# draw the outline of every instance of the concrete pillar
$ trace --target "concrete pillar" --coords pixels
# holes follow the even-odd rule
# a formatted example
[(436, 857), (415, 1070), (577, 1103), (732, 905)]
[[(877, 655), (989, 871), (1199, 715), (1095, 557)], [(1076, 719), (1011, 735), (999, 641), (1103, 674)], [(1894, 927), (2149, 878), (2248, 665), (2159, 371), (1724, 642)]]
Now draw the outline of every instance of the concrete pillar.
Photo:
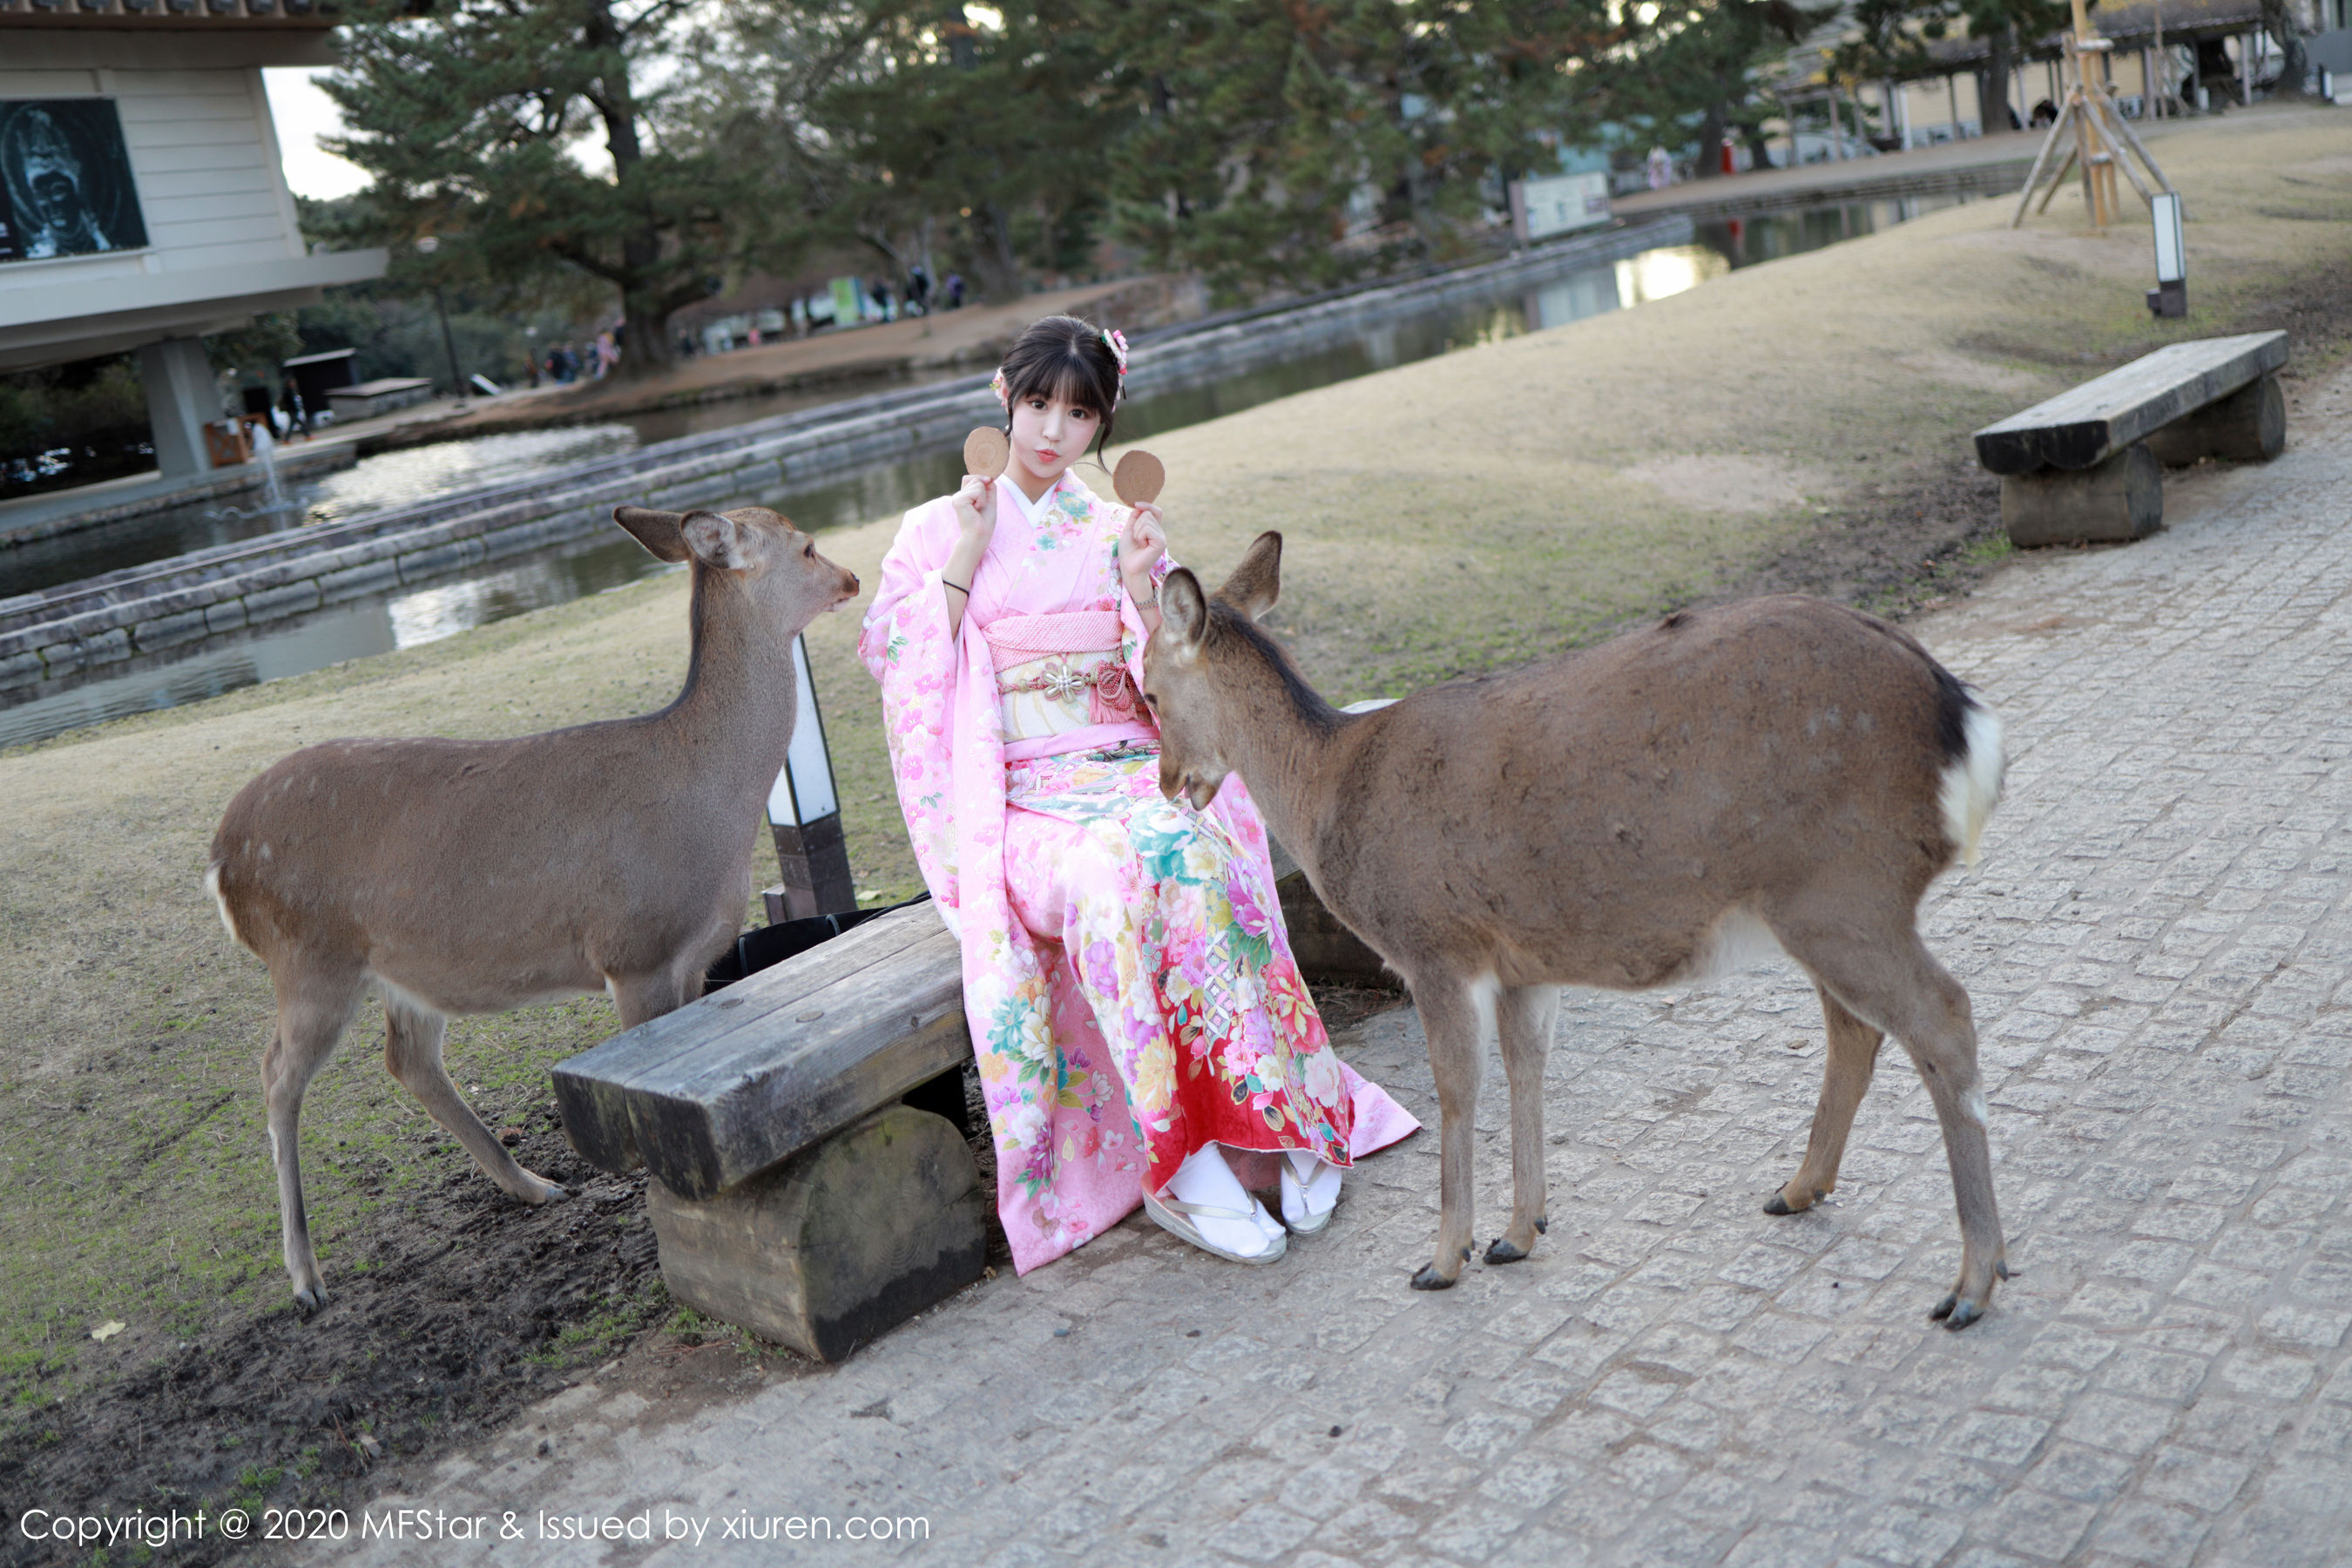
[(223, 417), (217, 384), (200, 339), (172, 339), (142, 347), (138, 353), (158, 468), (165, 479), (205, 473), (211, 466), (202, 426)]

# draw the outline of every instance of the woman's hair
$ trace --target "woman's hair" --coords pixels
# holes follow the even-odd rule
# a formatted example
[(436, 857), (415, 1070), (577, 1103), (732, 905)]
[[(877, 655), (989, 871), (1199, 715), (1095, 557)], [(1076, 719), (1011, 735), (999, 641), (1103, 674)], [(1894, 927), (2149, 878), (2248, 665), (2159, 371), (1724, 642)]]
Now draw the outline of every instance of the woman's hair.
[(1043, 318), (1024, 331), (1003, 360), (1001, 369), (1005, 383), (1008, 434), (1012, 406), (1026, 398), (1040, 395), (1091, 409), (1100, 421), (1095, 450), (1098, 458), (1110, 437), (1120, 390), (1120, 367), (1101, 329), (1066, 314)]

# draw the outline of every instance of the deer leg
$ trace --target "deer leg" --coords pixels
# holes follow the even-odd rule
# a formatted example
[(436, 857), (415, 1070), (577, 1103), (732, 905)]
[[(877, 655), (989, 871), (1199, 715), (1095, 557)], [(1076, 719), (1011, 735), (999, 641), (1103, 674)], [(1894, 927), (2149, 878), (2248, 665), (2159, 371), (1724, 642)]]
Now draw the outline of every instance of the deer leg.
[(1454, 1285), (1472, 1249), (1475, 1201), (1473, 1154), (1486, 1026), (1494, 1012), (1495, 983), (1490, 976), (1467, 981), (1450, 976), (1427, 979), (1416, 974), (1408, 978), (1423, 1025), (1441, 1116), (1441, 1219), (1433, 1261), (1415, 1273), (1410, 1283), (1417, 1289), (1444, 1289)]
[(1526, 1258), (1547, 1226), (1547, 1175), (1544, 1158), (1543, 1095), (1545, 1068), (1558, 1015), (1559, 989), (1549, 984), (1504, 988), (1497, 996), (1496, 1013), (1500, 1047), (1510, 1098), (1514, 1205), (1508, 1230), (1489, 1246), (1484, 1259), (1489, 1264), (1509, 1263)]
[(1780, 1216), (1802, 1212), (1834, 1189), (1852, 1121), (1870, 1083), (1884, 1035), (1849, 1012), (1828, 990), (1816, 985), (1825, 1017), (1828, 1046), (1823, 1082), (1804, 1158), (1793, 1178), (1764, 1205), (1764, 1212)]
[(608, 977), (607, 985), (625, 1029), (669, 1013), (701, 994), (702, 970), (694, 972), (692, 989), (681, 976), (667, 972), (628, 978)]
[(332, 983), (317, 976), (291, 977), (278, 986), (277, 1024), (262, 1061), (261, 1075), (269, 1142), (280, 1197), (283, 1253), (298, 1307), (313, 1310), (328, 1301), (309, 1232), (299, 1152), (299, 1125), (302, 1101), (310, 1079), (331, 1054), (354, 1012), (363, 986), (355, 972)]
[(456, 1136), (484, 1171), (501, 1188), (520, 1200), (536, 1205), (569, 1196), (565, 1188), (521, 1167), (467, 1104), (446, 1071), (443, 1052), (446, 1024), (443, 1016), (387, 999), (386, 1065), (392, 1075), (412, 1093), (436, 1122)]
[(1906, 919), (1886, 941), (1864, 947), (1849, 935), (1828, 941), (1783, 938), (1784, 947), (1856, 1016), (1897, 1037), (1910, 1056), (1935, 1105), (1947, 1152), (1964, 1247), (1958, 1281), (1930, 1314), (1955, 1331), (1966, 1327), (1987, 1310), (1996, 1279), (2008, 1274), (1990, 1171), (1986, 1102), (1978, 1069), (1976, 1038), (1968, 993), (1929, 954)]

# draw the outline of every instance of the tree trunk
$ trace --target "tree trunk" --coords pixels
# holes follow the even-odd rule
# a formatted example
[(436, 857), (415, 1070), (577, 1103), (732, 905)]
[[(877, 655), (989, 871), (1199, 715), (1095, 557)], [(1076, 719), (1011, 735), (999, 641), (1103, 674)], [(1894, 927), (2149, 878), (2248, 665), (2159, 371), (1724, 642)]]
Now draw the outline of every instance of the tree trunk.
[(2013, 24), (1992, 31), (1988, 39), (1989, 56), (1985, 70), (1979, 77), (1981, 133), (1988, 136), (2008, 132), (2015, 128), (2010, 97), (2012, 87)]
[(1699, 150), (1694, 163), (1694, 178), (1700, 179), (1715, 178), (1721, 174), (1722, 145), (1727, 123), (1726, 108), (1721, 102), (1711, 102), (1705, 112), (1698, 132)]
[[(622, 354), (617, 374), (622, 378), (635, 379), (666, 372), (673, 363), (674, 351), (667, 338), (667, 313), (659, 299), (662, 248), (660, 230), (649, 215), (643, 226), (623, 237), (620, 279), (623, 308)], [(636, 112), (621, 31), (614, 20), (608, 0), (592, 0), (583, 31), (590, 47), (606, 51), (620, 61), (617, 76), (601, 78), (594, 100), (605, 125), (615, 184), (626, 190), (642, 158)]]
[(2260, 9), (2266, 31), (2280, 42), (2282, 52), (2282, 70), (2273, 91), (2273, 97), (2302, 97), (2305, 78), (2309, 71), (2309, 58), (2302, 30), (2296, 24), (2284, 0), (2263, 0)]

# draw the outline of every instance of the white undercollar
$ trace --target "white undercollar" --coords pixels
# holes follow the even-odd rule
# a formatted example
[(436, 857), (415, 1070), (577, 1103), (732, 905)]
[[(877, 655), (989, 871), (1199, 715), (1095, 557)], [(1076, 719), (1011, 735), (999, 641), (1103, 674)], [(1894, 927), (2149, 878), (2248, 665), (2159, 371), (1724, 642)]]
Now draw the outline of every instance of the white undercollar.
[(1018, 506), (1025, 521), (1034, 527), (1038, 517), (1060, 489), (1064, 479), (1067, 478), (1066, 471), (1035, 502), (1032, 503), (1017, 483), (1009, 478), (1002, 479), (1002, 490), (1012, 497)]

